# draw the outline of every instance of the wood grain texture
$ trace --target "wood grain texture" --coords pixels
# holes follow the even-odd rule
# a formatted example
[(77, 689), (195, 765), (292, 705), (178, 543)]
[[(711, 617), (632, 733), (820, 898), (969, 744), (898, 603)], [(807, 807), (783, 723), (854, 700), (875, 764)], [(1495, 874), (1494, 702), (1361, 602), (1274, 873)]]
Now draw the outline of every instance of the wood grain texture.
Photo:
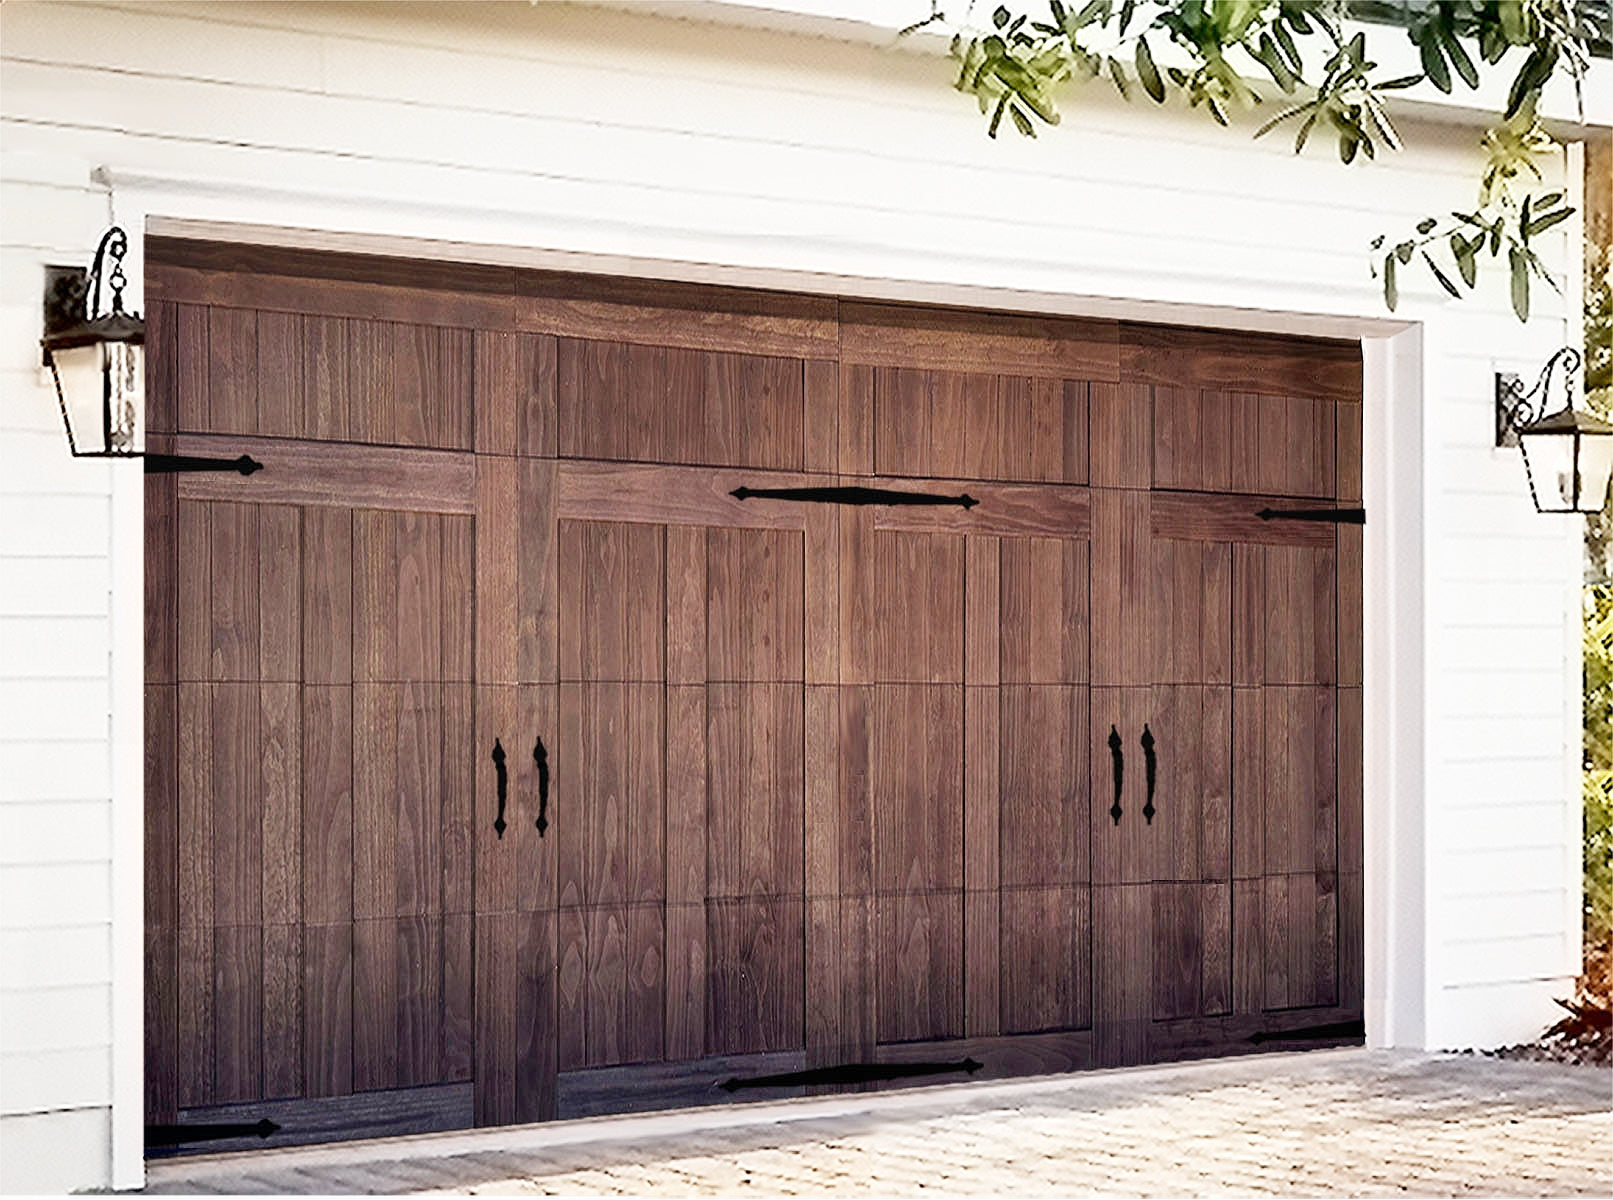
[(657, 526), (597, 521), (562, 521), (559, 528), (558, 567), (560, 583), (560, 676), (561, 680), (644, 681), (665, 680), (665, 531)]
[(1153, 481), (1156, 487), (1207, 492), (1232, 491), (1234, 430), (1231, 399), (1222, 392), (1206, 389), (1159, 386), (1152, 389), (1153, 438)]
[(214, 1027), (213, 1102), (224, 1102), (259, 1099), (263, 1097), (263, 946), (260, 928), (255, 925), (217, 925), (212, 932), (214, 985), (211, 998), (212, 1018)]
[(802, 688), (785, 684), (712, 684), (706, 690), (708, 789), (706, 895), (723, 898), (800, 896), (803, 887), (804, 719)]
[(258, 433), (258, 406), (257, 315), (254, 311), (213, 306), (208, 309), (208, 431), (223, 433)]
[(556, 1084), (557, 1056), (555, 1009), (555, 957), (556, 915), (550, 911), (518, 915), (516, 922), (515, 970), (500, 1001), (514, 1009), (515, 1024), (513, 1120), (521, 1123), (554, 1119), (557, 1114)]
[(178, 416), (178, 306), (166, 300), (146, 303), (145, 361), (146, 365), (145, 390), (146, 394), (145, 429), (150, 450), (152, 436), (175, 432)]
[(864, 477), (842, 479), (847, 484), (933, 492), (948, 496), (967, 495), (979, 503), (969, 508), (954, 505), (930, 506), (878, 505), (868, 509), (875, 529), (925, 533), (947, 533), (984, 536), (1018, 536), (1083, 537), (1091, 531), (1091, 493), (1083, 487), (1050, 487), (971, 481), (963, 485), (928, 480), (923, 486), (909, 480)]
[(516, 321), (518, 328), (563, 336), (711, 350), (744, 350), (762, 354), (799, 357), (832, 357), (837, 353), (836, 301), (826, 298), (702, 285), (525, 271), (519, 276)]
[(838, 406), (838, 471), (843, 474), (871, 474), (875, 469), (875, 373), (872, 367), (841, 360), (839, 371)]
[(1090, 481), (1095, 488), (1146, 488), (1152, 486), (1153, 433), (1151, 396), (1148, 387), (1135, 383), (1094, 383), (1088, 389)]
[(305, 406), (303, 388), (305, 384), (303, 318), (297, 314), (278, 312), (259, 312), (257, 316), (258, 409), (256, 431), (264, 436), (291, 437), (302, 435)]
[(1154, 680), (1161, 682), (1226, 683), (1232, 675), (1233, 581), (1233, 548), (1228, 544), (1169, 539), (1156, 535), (1153, 541)]
[(963, 688), (944, 685), (882, 684), (869, 689), (872, 728), (865, 761), (851, 760), (853, 770), (866, 770), (871, 781), (875, 879), (879, 892), (893, 895), (961, 889), (963, 881), (962, 842), (963, 810)]
[(876, 973), (877, 1037), (883, 1043), (955, 1037), (963, 1035), (963, 907), (961, 890), (938, 891), (914, 891), (880, 896), (875, 900), (877, 934)]
[(832, 509), (825, 507), (806, 514), (802, 554), (803, 576), (803, 676), (807, 683), (831, 684), (839, 681), (840, 614), (839, 609), (839, 517)]
[(474, 1119), (478, 1126), (508, 1124), (516, 1120), (516, 1079), (520, 1061), (517, 1049), (517, 1007), (513, 993), (520, 974), (518, 955), (522, 918), (510, 912), (497, 912), (479, 911), (475, 918), (475, 1022)]
[(301, 924), (269, 923), (262, 927), (262, 989), (263, 1095), (267, 1098), (301, 1097), (306, 1091), (303, 1075), (303, 1043), (302, 982), (303, 928)]
[(1061, 379), (1118, 380), (1120, 355), (1117, 326), (1112, 322), (1071, 318), (1009, 315), (966, 310), (865, 302), (845, 300), (840, 303), (840, 356), (846, 362), (1039, 376)]
[(179, 932), (176, 926), (156, 926), (148, 924), (144, 936), (144, 966), (146, 982), (144, 989), (143, 1020), (145, 1066), (143, 1114), (145, 1123), (172, 1123), (177, 1120), (181, 1053), (179, 1015), (180, 969), (178, 959)]
[(1127, 322), (1119, 326), (1120, 377), (1126, 381), (1171, 387), (1219, 389), (1225, 391), (1264, 391), (1343, 402), (1358, 401), (1361, 395), (1361, 350), (1358, 342)]
[(710, 529), (706, 533), (707, 631), (706, 678), (715, 681), (747, 681), (802, 680), (804, 663), (804, 541), (795, 531)]
[(1096, 1066), (1121, 1066), (1147, 1061), (1153, 1002), (1155, 954), (1152, 938), (1138, 935), (1152, 926), (1151, 885), (1141, 883), (1124, 886), (1099, 886), (1092, 891), (1093, 949), (1093, 1017)]
[(234, 473), (192, 473), (181, 476), (177, 488), (182, 499), (355, 508), (386, 508), (449, 513), (474, 513), (476, 467), (471, 455), (445, 451), (397, 449), (383, 446), (353, 447), (345, 443), (291, 442), (242, 436), (180, 435), (175, 441), (176, 454), (234, 458), (245, 452), (264, 464), (264, 469), (246, 478)]
[(710, 468), (565, 461), (556, 467), (556, 515), (563, 520), (596, 520), (607, 513), (611, 521), (642, 524), (801, 530), (809, 507), (798, 502), (758, 497), (742, 501), (729, 494), (738, 486), (794, 487), (833, 485), (834, 477), (773, 473), (763, 475)]
[(805, 823), (803, 864), (805, 963), (804, 1036), (809, 1056), (818, 1065), (826, 1064), (841, 1040), (840, 949), (840, 859), (842, 814), (839, 756), (839, 688), (813, 685), (805, 689), (805, 723), (803, 753)]
[(1082, 887), (1005, 888), (1002, 894), (1002, 1032), (1027, 1033), (1090, 1027), (1092, 1020), (1092, 956), (1091, 891)]
[(515, 325), (514, 303), (509, 297), (437, 288), (364, 282), (351, 278), (307, 278), (233, 270), (215, 270), (150, 261), (144, 283), (146, 299), (242, 310), (269, 310), (365, 320), (382, 311), (400, 320), (470, 329), (508, 329)]
[[(1088, 756), (1092, 779), (1090, 812), (1092, 881), (1097, 885), (1144, 883), (1152, 880), (1156, 840), (1142, 813), (1146, 800), (1146, 770), (1140, 741), (1143, 728), (1153, 717), (1153, 691), (1144, 687), (1095, 687), (1090, 688), (1090, 738)], [(1119, 781), (1121, 817), (1117, 823), (1110, 813), (1116, 799), (1116, 765), (1109, 741), (1111, 732), (1117, 735), (1120, 745)]]
[(303, 927), (302, 987), (302, 1049), (304, 1086), (309, 1096), (336, 1096), (349, 1094), (353, 1087), (353, 925), (348, 921), (331, 924), (308, 924)]
[(303, 377), (301, 391), (303, 408), (299, 428), (305, 438), (343, 441), (349, 436), (352, 403), (348, 368), (349, 322), (343, 318), (306, 314), (301, 319)]
[[(555, 468), (553, 462), (525, 457), (517, 462), (514, 503), (517, 516), (516, 627), (516, 671), (521, 682), (554, 682), (558, 680), (559, 598), (557, 523), (555, 515)], [(493, 534), (508, 537), (507, 525), (494, 524)], [(504, 547), (495, 542), (489, 554), (498, 554)]]
[(706, 1043), (714, 1053), (739, 1053), (800, 1048), (804, 1043), (803, 1015), (805, 935), (803, 901), (798, 897), (713, 900), (706, 907), (709, 972)]
[(1151, 509), (1160, 499), (1145, 492), (1095, 489), (1092, 496), (1091, 590), (1090, 597), (1092, 626), (1090, 676), (1093, 684), (1121, 684), (1146, 679), (1153, 661), (1154, 616), (1150, 605), (1153, 589), (1150, 548)]
[(965, 687), (964, 822), (963, 832), (964, 910), (965, 1031), (972, 1035), (993, 1035), (1001, 1031), (1001, 866), (1000, 705), (997, 687)]
[[(178, 567), (179, 543), (177, 481), (173, 476), (151, 475), (144, 479), (144, 563), (143, 623), (146, 684), (176, 683), (179, 677), (179, 607)], [(164, 435), (148, 436), (148, 453), (170, 452), (173, 439)]]
[(1336, 527), (1328, 522), (1261, 520), (1257, 514), (1267, 508), (1277, 511), (1331, 507), (1326, 504), (1310, 504), (1272, 495), (1207, 495), (1158, 492), (1152, 494), (1152, 530), (1159, 536), (1183, 540), (1216, 541), (1292, 547), (1326, 548), (1332, 546)]
[(1000, 867), (1002, 884), (1006, 888), (1066, 886), (1091, 880), (1089, 795), (1093, 792), (1090, 775), (1088, 694), (1083, 687), (1004, 685), (1001, 690), (1000, 774)]
[[(557, 830), (559, 822), (580, 817), (572, 801), (577, 794), (574, 764), (561, 759), (559, 688), (551, 684), (525, 684), (517, 689), (517, 714), (507, 751), (509, 756), (510, 802), (507, 817), (516, 831), (505, 836), (514, 839), (517, 879), (516, 909), (525, 912), (552, 911), (558, 905), (560, 845)], [(539, 775), (536, 753), (540, 739), (546, 755), (549, 773), (547, 809), (541, 808)], [(466, 814), (467, 840), (475, 840), (474, 814)], [(549, 822), (545, 833), (539, 836), (536, 823), (541, 810)], [(464, 890), (468, 893), (471, 880), (467, 875)], [(451, 800), (455, 793), (444, 794)]]
[(505, 330), (478, 330), (473, 334), (474, 446), (477, 453), (555, 457), (558, 425), (556, 408), (557, 340), (548, 336), (520, 334)]
[(803, 425), (803, 444), (802, 465), (805, 470), (816, 472), (835, 472), (838, 468), (838, 449), (839, 365), (834, 359), (811, 359), (804, 364), (802, 413)]
[(520, 551), (521, 515), (516, 503), (520, 468), (511, 458), (479, 455), (474, 458), (476, 540), (474, 554), (475, 601), (475, 675), (480, 684), (514, 684), (518, 678), (521, 584), (524, 566), (531, 570), (535, 565), (523, 563)]
[(1073, 538), (1015, 538), (1001, 541), (1001, 588), (1000, 622), (1001, 676), (1004, 683), (1080, 683), (1088, 679), (1089, 542)]

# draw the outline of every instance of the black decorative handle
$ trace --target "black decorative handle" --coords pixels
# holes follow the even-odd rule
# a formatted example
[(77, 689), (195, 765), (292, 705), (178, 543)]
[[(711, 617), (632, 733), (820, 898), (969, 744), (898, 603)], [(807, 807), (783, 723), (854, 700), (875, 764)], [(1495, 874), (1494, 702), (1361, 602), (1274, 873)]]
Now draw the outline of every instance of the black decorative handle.
[(547, 813), (550, 777), (547, 751), (540, 736), (537, 740), (533, 752), (538, 777), (539, 797), (539, 809), (535, 824), (540, 838), (544, 836), (549, 824)]
[(1140, 741), (1145, 756), (1146, 798), (1143, 812), (1146, 822), (1150, 825), (1157, 810), (1154, 805), (1157, 769), (1157, 759), (1155, 751), (1156, 742), (1146, 722)]
[(1303, 509), (1277, 510), (1268, 507), (1257, 512), (1256, 516), (1264, 521), (1277, 520), (1290, 520), (1365, 525), (1366, 516), (1364, 508)]
[(1107, 742), (1112, 758), (1114, 792), (1114, 801), (1109, 813), (1117, 826), (1122, 816), (1121, 798), (1123, 787), (1123, 741), (1113, 724)]
[(859, 506), (874, 505), (950, 505), (969, 509), (980, 502), (967, 494), (950, 495), (858, 486), (755, 488), (741, 486), (728, 493), (737, 499), (762, 498)]
[(497, 837), (501, 840), (506, 828), (505, 813), (507, 799), (508, 781), (505, 752), (499, 740), (495, 738), (495, 745), (491, 755), (496, 774), (497, 810), (496, 818), (493, 824)]

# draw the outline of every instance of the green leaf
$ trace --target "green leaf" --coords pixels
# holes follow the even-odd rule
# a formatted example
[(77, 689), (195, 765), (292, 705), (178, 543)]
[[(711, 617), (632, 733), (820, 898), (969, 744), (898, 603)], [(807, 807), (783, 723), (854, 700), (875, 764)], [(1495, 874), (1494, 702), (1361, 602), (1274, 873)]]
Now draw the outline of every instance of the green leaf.
[(1050, 10), (1055, 24), (1062, 27), (1064, 25), (1066, 17), (1066, 10), (1064, 4), (1059, 0), (1050, 0)]
[(1106, 6), (1104, 0), (1090, 0), (1087, 4), (1078, 12), (1073, 21), (1075, 28), (1079, 29), (1089, 24), (1100, 16)]
[(1135, 62), (1139, 79), (1144, 89), (1156, 103), (1163, 103), (1165, 96), (1165, 89), (1152, 55), (1145, 38), (1140, 37), (1136, 43)]
[(996, 138), (1001, 120), (1006, 109), (1010, 96), (1005, 92), (998, 102), (992, 116), (988, 129), (988, 138)]
[[(1478, 88), (1479, 78), (1476, 68), (1455, 34), (1444, 21), (1438, 27), (1442, 44), (1452, 64), (1466, 85), (1471, 89)], [(1448, 17), (1450, 11), (1447, 7), (1444, 11)]]
[(1422, 253), (1422, 258), (1436, 279), (1449, 294), (1454, 298), (1460, 299), (1460, 293), (1453, 283), (1441, 270), (1425, 249)]
[(1408, 263), (1413, 253), (1416, 248), (1414, 242), (1407, 240), (1400, 243), (1395, 247), (1393, 252), (1395, 257), (1402, 263)]
[(1525, 195), (1520, 212), (1519, 223), (1521, 235), (1526, 244), (1528, 236), (1528, 228), (1530, 221), (1530, 205), (1531, 197)]
[(1513, 310), (1520, 321), (1527, 321), (1529, 314), (1529, 278), (1528, 259), (1518, 247), (1510, 247), (1509, 252), (1511, 283), (1511, 299)]
[(1295, 151), (1296, 155), (1301, 152), (1311, 130), (1314, 126), (1319, 116), (1319, 110), (1312, 112), (1301, 126), (1296, 137)]
[(1124, 0), (1121, 11), (1118, 31), (1121, 36), (1125, 34), (1136, 8), (1136, 0)]
[(1372, 85), (1376, 91), (1390, 90), (1398, 90), (1411, 87), (1423, 81), (1425, 76), (1421, 74), (1410, 75), (1398, 77), (1394, 79)]
[(1034, 138), (1036, 135), (1034, 127), (1029, 118), (1016, 106), (1010, 106), (1009, 112), (1018, 130), (1022, 135)]
[(1286, 93), (1293, 93), (1297, 79), (1277, 49), (1269, 34), (1262, 33), (1255, 56), (1267, 70), (1279, 87)]
[(1545, 194), (1537, 198), (1535, 205), (1537, 210), (1549, 208), (1558, 203), (1565, 197), (1563, 192), (1558, 191)]
[(1567, 219), (1576, 210), (1566, 207), (1535, 216), (1524, 228), (1525, 235), (1531, 237)]
[(1285, 23), (1278, 21), (1273, 24), (1272, 29), (1278, 44), (1285, 55), (1291, 70), (1297, 79), (1303, 72), (1303, 63), (1291, 33)]
[(1450, 72), (1437, 38), (1432, 29), (1428, 27), (1418, 39), (1418, 47), (1424, 72), (1432, 83), (1443, 93), (1450, 93), (1452, 89)]
[(1432, 217), (1428, 217), (1419, 222), (1416, 227), (1418, 234), (1427, 234), (1435, 227), (1437, 223), (1436, 219)]
[(1123, 97), (1129, 100), (1131, 96), (1129, 84), (1123, 67), (1119, 61), (1111, 56), (1107, 56), (1106, 61), (1108, 70), (1115, 85)]
[(1504, 222), (1504, 217), (1498, 217), (1490, 228), (1489, 233), (1489, 252), (1493, 256), (1499, 253)]
[(1452, 253), (1464, 282), (1470, 288), (1476, 285), (1476, 260), (1475, 253), (1477, 242), (1470, 242), (1454, 231), (1450, 238)]
[(1385, 239), (1385, 235), (1379, 233), (1371, 242), (1369, 248), (1375, 251), (1383, 246)]
[(1349, 130), (1342, 130), (1339, 137), (1338, 148), (1342, 162), (1346, 164), (1352, 163), (1360, 147), (1361, 141), (1360, 136)]
[(1392, 311), (1396, 309), (1398, 302), (1398, 289), (1396, 275), (1396, 258), (1391, 254), (1384, 259), (1384, 294), (1387, 307)]
[(1011, 18), (1011, 14), (1007, 8), (1003, 6), (999, 6), (994, 12), (992, 18), (994, 26), (999, 29), (1004, 28), (1009, 22)]

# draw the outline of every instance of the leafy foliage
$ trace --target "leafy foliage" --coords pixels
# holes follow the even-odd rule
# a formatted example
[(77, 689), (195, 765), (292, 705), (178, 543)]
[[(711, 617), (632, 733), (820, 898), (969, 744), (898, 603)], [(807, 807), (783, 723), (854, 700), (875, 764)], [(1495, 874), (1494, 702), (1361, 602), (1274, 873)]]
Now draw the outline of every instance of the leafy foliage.
[[(1605, 559), (1610, 523), (1605, 511), (1587, 518), (1587, 551), (1597, 581), (1584, 588), (1583, 779), (1584, 821), (1584, 917), (1587, 948), (1613, 949), (1613, 582), (1606, 578)], [(1609, 247), (1588, 247), (1584, 334), (1586, 407), (1604, 418), (1613, 417), (1613, 290), (1609, 281)], [(1606, 1000), (1608, 989), (1604, 978), (1601, 993)]]
[[(1416, 261), (1454, 298), (1476, 286), (1479, 262), (1506, 257), (1514, 312), (1527, 320), (1532, 278), (1554, 284), (1530, 243), (1572, 213), (1560, 192), (1538, 194), (1532, 189), (1544, 181), (1538, 162), (1557, 145), (1536, 117), (1538, 100), (1548, 80), (1564, 71), (1580, 86), (1598, 30), (1592, 14), (1598, 0), (1449, 0), (1403, 7), (1404, 32), (1418, 51), (1421, 73), (1381, 81), (1363, 31), (1346, 37), (1344, 22), (1353, 12), (1346, 0), (1049, 0), (1045, 20), (1000, 4), (992, 13), (990, 31), (958, 26), (950, 47), (959, 68), (955, 87), (975, 97), (995, 138), (1006, 116), (1021, 135), (1035, 137), (1038, 124), (1058, 124), (1054, 92), (1066, 82), (1106, 78), (1129, 101), (1139, 90), (1158, 105), (1177, 97), (1227, 126), (1230, 112), (1264, 102), (1252, 78), (1268, 79), (1283, 95), (1298, 97), (1259, 127), (1256, 137), (1293, 123), (1296, 152), (1302, 152), (1314, 132), (1328, 131), (1345, 165), (1401, 146), (1382, 96), (1427, 80), (1442, 92), (1479, 87), (1481, 75), (1515, 47), (1527, 50), (1512, 79), (1504, 111), (1483, 140), (1486, 162), (1475, 210), (1423, 218), (1412, 235), (1391, 242), (1382, 234), (1372, 243), (1374, 275), (1381, 278), (1388, 308), (1398, 305), (1400, 270)], [(1154, 50), (1166, 42), (1175, 48), (1172, 59), (1161, 69)], [(950, 21), (937, 5), (923, 25)]]

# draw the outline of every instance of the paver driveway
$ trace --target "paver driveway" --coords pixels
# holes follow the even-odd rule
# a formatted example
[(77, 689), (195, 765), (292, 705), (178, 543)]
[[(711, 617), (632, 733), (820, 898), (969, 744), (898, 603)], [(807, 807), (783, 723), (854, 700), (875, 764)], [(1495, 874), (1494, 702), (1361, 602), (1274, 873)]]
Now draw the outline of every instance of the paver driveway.
[(995, 1083), (948, 1085), (906, 1091), (398, 1139), (152, 1164), (149, 1190), (159, 1192), (419, 1192), (693, 1195), (809, 1194), (1130, 1195), (1613, 1195), (1613, 1073), (1603, 1069), (1380, 1051), (1338, 1049)]

